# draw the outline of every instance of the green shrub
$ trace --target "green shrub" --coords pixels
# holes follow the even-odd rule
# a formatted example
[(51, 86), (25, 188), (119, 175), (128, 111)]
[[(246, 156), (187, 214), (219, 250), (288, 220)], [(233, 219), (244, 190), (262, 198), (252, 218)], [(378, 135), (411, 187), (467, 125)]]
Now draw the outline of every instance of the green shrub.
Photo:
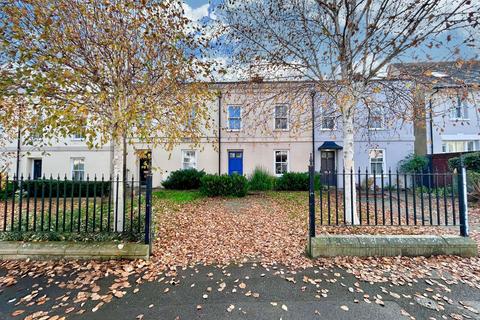
[[(472, 153), (468, 153), (464, 155), (463, 154), (463, 158), (464, 164), (467, 170), (471, 170), (473, 171), (480, 172), (480, 152), (474, 152)], [(460, 163), (460, 157), (456, 157), (448, 160), (448, 164), (450, 169), (452, 170), (457, 169)]]
[(42, 197), (42, 189), (44, 197), (50, 197), (48, 196), (57, 197), (57, 187), (58, 189), (58, 197), (68, 197), (72, 196), (72, 187), (73, 189), (73, 196), (76, 197), (80, 196), (83, 197), (87, 197), (87, 183), (88, 185), (88, 196), (91, 197), (95, 195), (100, 198), (102, 190), (102, 183), (103, 185), (103, 195), (106, 196), (109, 194), (111, 186), (109, 181), (96, 181), (91, 180), (87, 182), (84, 180), (80, 181), (48, 179), (38, 179), (34, 180), (24, 181), (22, 185), (23, 192), (30, 194), (30, 196), (34, 196), (36, 191), (37, 197)]
[(480, 172), (472, 171), (467, 171), (467, 190), (469, 198), (470, 199), (476, 201), (480, 201)]
[(0, 182), (1, 183), (0, 194), (0, 202), (3, 198), (4, 200), (5, 195), (8, 197), (10, 197), (13, 193), (14, 186), (12, 182), (10, 181), (7, 183), (5, 180)]
[(200, 181), (203, 176), (205, 176), (205, 171), (199, 171), (195, 169), (182, 169), (184, 170), (179, 170), (171, 172), (169, 176), (162, 184), (166, 189), (185, 190), (189, 190), (198, 189), (200, 186)]
[[(275, 190), (282, 191), (309, 191), (309, 174), (306, 172), (286, 172), (276, 180), (275, 186)], [(320, 189), (320, 176), (315, 174), (315, 189)]]
[(443, 197), (444, 195), (449, 196), (453, 195), (452, 194), (452, 186), (453, 188), (453, 194), (456, 195), (457, 189), (455, 186), (455, 183), (454, 185), (445, 187), (440, 187), (436, 188), (434, 187), (428, 188), (428, 186), (424, 186), (416, 187), (415, 190), (417, 196), (419, 196), (423, 194), (424, 198), (430, 194), (432, 197), (436, 197), (437, 192), (439, 196), (439, 197)]
[(249, 189), (255, 191), (266, 191), (273, 190), (275, 183), (276, 177), (270, 174), (269, 172), (262, 168), (257, 167), (252, 174), (249, 179)]
[(209, 197), (224, 196), (228, 196), (243, 197), (247, 195), (248, 189), (248, 180), (243, 176), (235, 174), (233, 175), (215, 175), (207, 174), (201, 178), (200, 187), (200, 192), (204, 195)]
[(428, 166), (429, 161), (426, 156), (421, 156), (413, 154), (411, 154), (399, 162), (399, 168), (400, 172), (405, 173), (421, 172), (425, 170)]

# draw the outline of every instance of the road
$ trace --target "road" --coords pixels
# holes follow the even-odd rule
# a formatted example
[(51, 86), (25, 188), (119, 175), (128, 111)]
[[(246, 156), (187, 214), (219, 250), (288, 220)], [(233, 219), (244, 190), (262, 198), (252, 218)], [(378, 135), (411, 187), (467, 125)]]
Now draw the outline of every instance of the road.
[[(353, 275), (341, 269), (310, 268), (293, 274), (280, 267), (266, 268), (254, 263), (224, 267), (202, 266), (188, 268), (180, 271), (174, 277), (160, 276), (159, 280), (136, 285), (134, 280), (130, 281), (131, 287), (124, 289), (125, 295), (95, 309), (100, 300), (85, 299), (74, 303), (79, 291), (86, 291), (82, 285), (66, 287), (60, 284), (75, 283), (76, 271), (53, 277), (22, 277), (15, 285), (0, 288), (0, 319), (22, 319), (35, 312), (44, 319), (61, 319), (62, 315), (69, 319), (85, 319), (94, 320), (117, 319), (324, 319), (383, 319), (458, 319), (480, 319), (480, 291), (461, 283), (455, 285), (436, 276), (426, 279), (420, 279), (398, 285), (390, 283), (369, 283), (357, 280)], [(107, 276), (100, 279), (92, 279), (100, 288), (99, 295), (105, 295), (114, 278)], [(33, 291), (37, 292), (33, 303), (23, 302), (16, 306), (22, 297), (28, 296)], [(19, 316), (11, 316), (15, 312), (23, 311)], [(0, 269), (0, 278), (7, 272)]]

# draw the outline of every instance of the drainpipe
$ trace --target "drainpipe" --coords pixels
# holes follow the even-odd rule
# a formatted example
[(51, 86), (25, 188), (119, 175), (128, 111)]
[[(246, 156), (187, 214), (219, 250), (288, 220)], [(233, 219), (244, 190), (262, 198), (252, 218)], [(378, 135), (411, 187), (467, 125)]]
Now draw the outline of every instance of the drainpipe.
[(311, 104), (312, 124), (312, 160), (313, 168), (315, 168), (315, 119), (314, 100), (316, 92), (312, 88), (311, 95)]
[(222, 94), (221, 91), (218, 95), (218, 172), (219, 176), (221, 173), (221, 127), (221, 110), (222, 112), (221, 105)]

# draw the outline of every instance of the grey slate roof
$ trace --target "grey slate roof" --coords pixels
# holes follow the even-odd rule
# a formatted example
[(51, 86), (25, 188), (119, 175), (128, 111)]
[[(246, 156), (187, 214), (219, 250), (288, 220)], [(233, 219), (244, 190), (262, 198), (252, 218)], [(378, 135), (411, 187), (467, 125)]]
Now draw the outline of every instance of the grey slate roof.
[(390, 65), (388, 72), (389, 76), (404, 79), (409, 79), (424, 83), (434, 83), (436, 87), (451, 86), (480, 85), (480, 60), (467, 60), (465, 61), (435, 62), (401, 63), (395, 63)]

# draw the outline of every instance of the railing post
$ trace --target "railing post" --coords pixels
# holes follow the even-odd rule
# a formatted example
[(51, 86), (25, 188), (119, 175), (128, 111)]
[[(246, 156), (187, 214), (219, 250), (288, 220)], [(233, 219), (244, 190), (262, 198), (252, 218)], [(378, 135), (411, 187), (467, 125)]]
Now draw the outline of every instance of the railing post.
[(315, 237), (316, 233), (315, 232), (315, 192), (314, 188), (315, 184), (315, 170), (313, 162), (313, 156), (311, 153), (310, 158), (310, 163), (308, 168), (309, 174), (309, 237)]
[(468, 222), (468, 209), (467, 192), (466, 169), (464, 165), (463, 158), (464, 157), (460, 156), (460, 164), (458, 170), (458, 184), (459, 206), (460, 230), (460, 235), (464, 237), (469, 237)]
[(152, 189), (152, 176), (150, 173), (147, 177), (146, 186), (146, 196), (145, 217), (145, 244), (148, 244), (150, 247), (150, 253), (151, 251), (151, 238), (150, 240), (151, 234), (151, 211)]

